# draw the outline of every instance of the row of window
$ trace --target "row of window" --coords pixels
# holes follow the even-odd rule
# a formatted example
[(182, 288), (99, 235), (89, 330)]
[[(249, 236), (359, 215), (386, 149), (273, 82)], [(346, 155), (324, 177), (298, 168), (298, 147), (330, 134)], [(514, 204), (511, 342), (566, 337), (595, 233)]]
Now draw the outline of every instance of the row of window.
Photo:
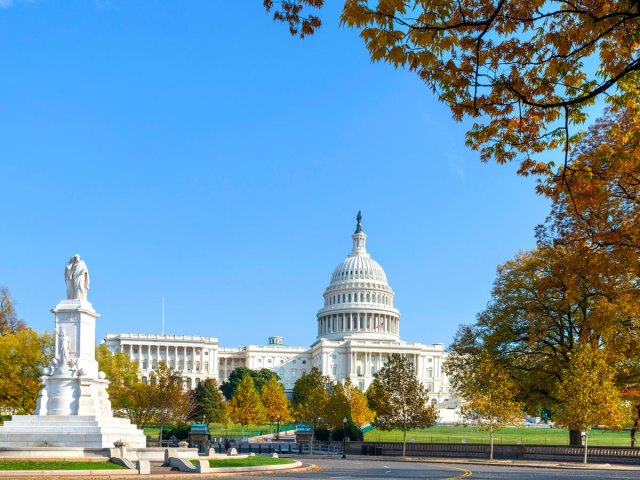
[[(147, 352), (152, 351), (154, 346), (156, 351), (160, 352), (162, 350), (167, 351), (172, 348), (174, 349), (174, 352), (181, 348), (184, 349), (193, 348), (191, 347), (179, 347), (175, 346), (153, 345), (148, 345), (144, 346), (141, 346), (140, 351), (145, 351), (145, 346)], [(138, 353), (139, 349), (137, 345), (134, 345), (131, 349), (132, 353)], [(195, 355), (200, 355), (200, 349), (195, 349)], [(203, 352), (204, 356), (208, 356), (210, 351), (206, 350)], [(178, 354), (179, 358), (182, 358), (182, 355)]]
[(328, 316), (319, 318), (319, 334), (341, 331), (368, 331), (397, 333), (397, 319), (393, 317), (363, 315), (357, 314), (351, 314)]
[[(272, 359), (270, 358), (269, 357), (266, 361), (266, 363), (270, 364), (273, 363)], [(257, 358), (256, 361), (257, 363), (261, 363), (263, 362), (262, 358)], [(280, 359), (279, 363), (281, 365), (285, 363), (285, 361), (284, 359)], [(291, 362), (292, 364), (296, 364), (297, 362), (297, 360), (296, 359), (292, 359)], [(301, 360), (302, 365), (303, 364), (306, 364), (306, 360)]]
[(366, 269), (362, 270), (356, 270), (342, 271), (337, 273), (333, 275), (333, 280), (344, 279), (345, 277), (358, 278), (374, 278), (378, 280), (384, 280), (383, 276), (380, 272), (376, 270), (371, 270)]
[(367, 293), (361, 292), (359, 293), (348, 293), (333, 295), (325, 299), (325, 306), (334, 305), (334, 304), (358, 302), (376, 303), (391, 306), (391, 296), (389, 295), (377, 293)]
[[(195, 380), (195, 384), (193, 383), (191, 378), (187, 377), (186, 376), (183, 380), (184, 388), (190, 389), (194, 388), (200, 384), (201, 380), (200, 378), (196, 378)], [(142, 379), (141, 379), (143, 383), (148, 383), (149, 380), (147, 376), (142, 376)]]
[[(167, 365), (169, 369), (174, 369), (178, 371), (183, 371), (183, 369), (187, 371), (193, 370), (193, 365), (191, 362), (187, 362), (186, 367), (182, 364), (178, 363), (177, 369), (174, 362), (170, 361)], [(149, 363), (146, 359), (142, 363), (142, 369), (148, 369)], [(195, 371), (198, 372), (200, 371), (200, 362), (195, 362)], [(155, 362), (151, 362), (151, 369), (153, 370), (157, 369), (158, 364), (154, 361)], [(205, 361), (204, 366), (204, 371), (209, 371), (209, 363)]]

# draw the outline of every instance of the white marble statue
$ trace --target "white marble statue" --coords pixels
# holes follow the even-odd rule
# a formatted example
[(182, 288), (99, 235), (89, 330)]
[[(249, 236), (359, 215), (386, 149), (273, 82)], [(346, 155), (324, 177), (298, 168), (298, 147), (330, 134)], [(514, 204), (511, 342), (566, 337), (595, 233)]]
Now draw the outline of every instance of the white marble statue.
[(67, 366), (69, 362), (70, 350), (71, 344), (70, 337), (66, 335), (64, 331), (61, 328), (58, 333), (59, 341), (58, 340), (59, 345), (58, 356), (59, 363), (63, 368)]
[(67, 291), (67, 299), (73, 300), (74, 299), (86, 300), (90, 283), (88, 269), (85, 262), (84, 262), (77, 253), (70, 259), (65, 268), (65, 279)]

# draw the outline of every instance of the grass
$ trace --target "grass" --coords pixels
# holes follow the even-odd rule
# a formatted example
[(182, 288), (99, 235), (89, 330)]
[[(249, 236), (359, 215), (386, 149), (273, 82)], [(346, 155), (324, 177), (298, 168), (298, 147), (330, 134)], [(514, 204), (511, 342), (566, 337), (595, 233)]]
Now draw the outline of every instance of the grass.
[(12, 460), (4, 460), (0, 462), (0, 471), (21, 470), (110, 470), (125, 469), (125, 467), (107, 462), (84, 462), (62, 461), (34, 461)]
[[(212, 438), (242, 438), (242, 426), (238, 424), (229, 424), (226, 430), (223, 424), (215, 423), (209, 424), (209, 431)], [(259, 425), (251, 424), (245, 427), (244, 434), (245, 437), (250, 437), (268, 434), (271, 432), (275, 434), (277, 428), (275, 423), (270, 430), (269, 425)], [(160, 435), (160, 427), (155, 425), (151, 425), (144, 428), (144, 434), (156, 438)], [(280, 424), (280, 433), (288, 430), (295, 429), (295, 424)], [(165, 426), (165, 431), (169, 428)]]
[[(569, 430), (557, 428), (521, 428), (511, 427), (494, 433), (494, 444), (515, 444), (519, 442), (526, 445), (569, 445)], [(468, 443), (476, 443), (489, 444), (489, 432), (462, 426), (436, 426), (432, 428), (409, 431), (407, 433), (407, 442), (414, 440), (419, 443), (463, 443), (463, 439)], [(629, 431), (598, 430), (590, 430), (588, 442), (590, 446), (630, 446), (630, 435)], [(386, 432), (375, 429), (365, 434), (365, 441), (374, 442), (402, 442), (402, 431), (392, 431)]]
[(260, 466), (277, 465), (290, 464), (295, 463), (295, 460), (288, 458), (277, 458), (262, 456), (251, 456), (244, 458), (210, 460), (209, 464), (211, 468), (240, 467), (249, 467)]

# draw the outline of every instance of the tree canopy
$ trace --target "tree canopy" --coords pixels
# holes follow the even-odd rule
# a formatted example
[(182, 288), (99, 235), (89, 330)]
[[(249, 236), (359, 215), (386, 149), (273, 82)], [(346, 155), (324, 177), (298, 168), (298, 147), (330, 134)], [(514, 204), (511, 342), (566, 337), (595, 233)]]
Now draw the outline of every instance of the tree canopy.
[(289, 402), (284, 391), (284, 388), (280, 382), (274, 378), (270, 378), (263, 386), (260, 395), (265, 411), (265, 417), (270, 423), (281, 422), (288, 422), (290, 415)]
[(246, 367), (237, 367), (231, 372), (227, 381), (223, 382), (220, 388), (226, 399), (230, 400), (233, 396), (239, 384), (242, 380), (244, 376), (248, 375), (252, 378), (255, 387), (258, 392), (260, 392), (264, 384), (270, 379), (280, 380), (276, 372), (265, 368), (258, 370), (251, 369)]
[(112, 353), (104, 343), (96, 347), (96, 358), (100, 370), (104, 372), (110, 383), (107, 390), (110, 398), (113, 410), (117, 411), (124, 407), (123, 400), (128, 389), (140, 381), (138, 375), (138, 371), (139, 367), (138, 362), (132, 361), (126, 353), (122, 352)]
[(567, 366), (562, 373), (562, 377), (557, 388), (557, 393), (560, 403), (554, 416), (557, 423), (571, 429), (585, 432), (584, 443), (584, 463), (587, 463), (588, 432), (593, 425), (605, 425), (615, 428), (621, 428), (627, 416), (621, 397), (621, 393), (615, 385), (615, 370), (605, 358), (606, 352), (601, 349), (594, 349), (588, 344), (577, 349), (571, 356)]
[(26, 328), (24, 322), (17, 317), (17, 313), (15, 309), (15, 303), (7, 287), (0, 287), (0, 336), (15, 332)]
[[(605, 349), (610, 365), (615, 365), (617, 386), (624, 389), (638, 384), (640, 324), (639, 284), (636, 276), (627, 272), (625, 267), (605, 250), (594, 250), (585, 244), (575, 243), (567, 246), (541, 245), (533, 251), (520, 253), (515, 258), (499, 267), (489, 304), (479, 315), (475, 325), (461, 326), (452, 344), (448, 367), (453, 375), (474, 368), (484, 355), (488, 355), (505, 369), (518, 385), (521, 399), (526, 402), (530, 412), (542, 405), (553, 410), (562, 402), (557, 396), (559, 383), (573, 353), (583, 346)], [(580, 441), (574, 433), (573, 442)]]
[(0, 407), (17, 414), (33, 414), (42, 385), (40, 381), (42, 374), (42, 369), (48, 365), (53, 357), (53, 337), (48, 334), (41, 335), (29, 328), (22, 328), (12, 333), (0, 334)]
[(401, 430), (403, 434), (403, 457), (406, 452), (406, 434), (408, 430), (419, 428), (427, 428), (434, 425), (438, 417), (435, 407), (428, 405), (428, 393), (423, 385), (417, 379), (414, 366), (408, 359), (397, 354), (392, 354), (381, 369), (376, 373), (373, 381), (366, 393), (369, 404), (375, 413), (373, 424), (381, 430)]
[[(493, 459), (494, 443), (493, 435), (495, 431), (500, 429), (507, 425), (517, 423), (523, 419), (523, 404), (516, 400), (518, 392), (518, 387), (505, 368), (488, 355), (480, 354), (476, 362), (467, 364), (468, 368), (457, 368), (451, 370), (451, 383), (458, 395), (464, 398), (464, 403), (461, 410), (463, 416), (467, 422), (475, 427), (488, 430), (490, 438), (490, 453), (489, 458)], [(456, 360), (455, 355), (452, 359), (455, 365)]]
[[(634, 0), (571, 2), (552, 0), (397, 0), (346, 0), (341, 15), (342, 24), (358, 30), (373, 61), (383, 61), (416, 73), (450, 109), (454, 119), (472, 118), (474, 122), (467, 135), (467, 144), (480, 151), (482, 160), (493, 158), (500, 163), (516, 160), (520, 162), (519, 174), (550, 174), (558, 164), (541, 158), (541, 151), (557, 149), (568, 152), (569, 145), (579, 140), (576, 127), (586, 120), (586, 110), (602, 95), (612, 104), (620, 105), (637, 99), (640, 62), (638, 51), (640, 17), (639, 4)], [(323, 0), (287, 0), (280, 2), (266, 0), (265, 5), (269, 12), (278, 4), (273, 18), (288, 24), (292, 34), (303, 37), (314, 33), (321, 24), (319, 18), (308, 11), (323, 7)]]
[(190, 393), (184, 389), (184, 385), (183, 380), (180, 374), (170, 369), (164, 362), (160, 361), (155, 370), (151, 372), (149, 380), (150, 387), (149, 392), (153, 414), (153, 420), (160, 425), (160, 438), (162, 438), (162, 431), (164, 426), (173, 423), (185, 422), (192, 414), (195, 408), (195, 403)]
[(197, 420), (205, 423), (220, 422), (224, 415), (224, 407), (222, 394), (215, 379), (209, 378), (200, 382), (196, 387), (194, 391), (195, 404), (195, 410), (192, 416)]
[(230, 418), (235, 422), (242, 425), (243, 435), (245, 427), (249, 424), (258, 424), (263, 422), (265, 418), (265, 410), (251, 375), (245, 374), (240, 381), (232, 398), (228, 402)]

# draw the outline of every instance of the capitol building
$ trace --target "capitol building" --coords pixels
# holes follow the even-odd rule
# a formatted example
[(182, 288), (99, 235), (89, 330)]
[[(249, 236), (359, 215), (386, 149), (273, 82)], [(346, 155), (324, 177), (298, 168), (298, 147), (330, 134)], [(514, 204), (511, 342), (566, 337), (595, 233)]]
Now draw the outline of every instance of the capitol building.
[(366, 247), (367, 236), (363, 230), (359, 212), (356, 230), (352, 236), (352, 251), (334, 270), (329, 283), (323, 294), (324, 302), (317, 314), (317, 338), (310, 347), (294, 347), (284, 345), (283, 337), (269, 337), (267, 345), (248, 345), (237, 348), (221, 348), (217, 338), (211, 337), (133, 333), (107, 334), (104, 341), (112, 352), (126, 352), (131, 359), (139, 363), (143, 381), (160, 361), (182, 374), (186, 387), (193, 388), (203, 379), (214, 378), (220, 383), (226, 380), (233, 369), (241, 366), (253, 369), (267, 368), (277, 372), (286, 391), (291, 391), (297, 379), (304, 373), (316, 367), (333, 381), (343, 382), (348, 378), (362, 390), (366, 390), (373, 380), (375, 373), (382, 368), (388, 356), (397, 353), (409, 359), (414, 366), (418, 378), (428, 390), (430, 403), (438, 406), (441, 421), (455, 421), (460, 401), (454, 397), (449, 381), (443, 370), (443, 363), (447, 354), (442, 343), (424, 344), (404, 341), (400, 337), (400, 311), (394, 307), (394, 292), (389, 284), (384, 270), (369, 254)]

